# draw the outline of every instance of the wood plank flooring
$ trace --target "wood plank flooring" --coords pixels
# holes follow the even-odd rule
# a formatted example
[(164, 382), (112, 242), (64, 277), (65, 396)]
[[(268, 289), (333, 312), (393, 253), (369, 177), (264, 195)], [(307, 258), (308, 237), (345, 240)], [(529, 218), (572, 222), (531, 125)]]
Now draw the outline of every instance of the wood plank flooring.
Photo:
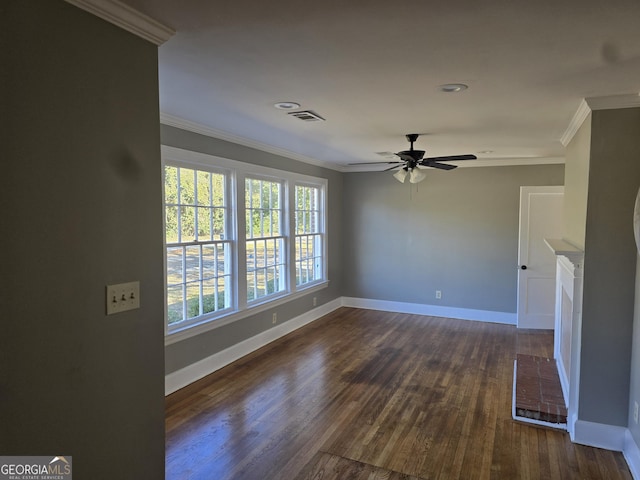
[(534, 331), (518, 333), (513, 326), (347, 308), (343, 308), (271, 344), (167, 398), (166, 479), (232, 480), (401, 478), (432, 479), (632, 479), (622, 454), (573, 444), (566, 433), (517, 423), (511, 419), (513, 362), (517, 353), (552, 357), (552, 336)]

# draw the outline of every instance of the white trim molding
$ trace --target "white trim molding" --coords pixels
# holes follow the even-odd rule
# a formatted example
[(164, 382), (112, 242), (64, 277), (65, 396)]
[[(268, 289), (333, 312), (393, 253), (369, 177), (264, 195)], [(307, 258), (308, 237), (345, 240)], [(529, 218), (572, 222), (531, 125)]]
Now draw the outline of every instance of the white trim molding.
[(303, 155), (281, 148), (277, 147), (224, 131), (195, 122), (173, 115), (162, 112), (160, 114), (160, 123), (169, 126), (217, 139), (226, 141), (276, 155), (305, 163), (321, 167), (338, 171), (342, 171), (339, 165), (321, 161), (314, 158)]
[[(525, 166), (534, 165), (540, 165), (561, 164), (565, 164), (565, 157), (554, 156), (552, 157), (513, 157), (491, 158), (480, 158), (471, 162), (467, 161), (448, 161), (446, 162), (461, 168), (490, 167)], [(366, 165), (354, 165), (342, 167), (341, 171), (346, 172), (383, 172), (385, 168), (389, 168), (387, 164), (375, 165)]]
[(575, 423), (571, 439), (574, 443), (621, 452), (624, 450), (626, 432), (628, 428), (624, 427), (597, 423), (578, 419)]
[(631, 430), (626, 429), (624, 437), (624, 445), (623, 454), (632, 475), (635, 480), (640, 480), (640, 449), (634, 439), (630, 431)]
[(566, 147), (570, 142), (588, 116), (592, 111), (599, 110), (629, 108), (640, 107), (640, 93), (634, 93), (632, 94), (626, 94), (586, 98), (581, 100), (577, 110), (564, 133), (560, 139), (562, 145)]
[(301, 315), (219, 352), (165, 376), (165, 395), (168, 395), (224, 367), (274, 341), (328, 314), (342, 306), (340, 297)]
[(105, 20), (158, 46), (169, 40), (176, 32), (172, 29), (144, 14), (117, 0), (64, 0), (73, 5)]
[(560, 140), (563, 146), (566, 147), (570, 142), (586, 119), (591, 112), (591, 110), (588, 105), (586, 101), (582, 99), (579, 105), (577, 110), (571, 120), (567, 128), (561, 137)]
[(396, 302), (345, 297), (340, 297), (319, 307), (250, 338), (165, 376), (165, 395), (168, 395), (216, 371), (250, 353), (322, 317), (343, 306), (348, 307), (370, 309), (433, 316), (515, 325), (516, 321), (516, 313), (496, 312)]
[(479, 321), (512, 325), (516, 325), (517, 318), (516, 313), (490, 311), (440, 306), (400, 302), (381, 300), (347, 297), (343, 297), (343, 306), (358, 308), (404, 313), (460, 319), (464, 320)]

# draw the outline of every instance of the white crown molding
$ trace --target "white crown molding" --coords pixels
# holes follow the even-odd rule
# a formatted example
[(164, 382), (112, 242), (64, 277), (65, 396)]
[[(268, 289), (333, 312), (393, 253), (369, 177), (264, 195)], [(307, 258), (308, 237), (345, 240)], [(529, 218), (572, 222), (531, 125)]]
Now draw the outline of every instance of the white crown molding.
[(169, 114), (161, 112), (160, 117), (160, 123), (169, 126), (214, 138), (234, 143), (301, 162), (338, 171), (343, 171), (339, 165), (321, 161), (314, 158), (303, 155), (284, 149), (243, 137), (221, 130), (210, 127)]
[(585, 100), (592, 111), (599, 110), (629, 108), (640, 107), (640, 94), (636, 93), (632, 94), (615, 95), (600, 97), (591, 97)]
[(570, 142), (577, 132), (578, 130), (591, 112), (590, 108), (586, 101), (582, 99), (579, 106), (563, 135), (561, 136), (560, 141), (565, 148)]
[(159, 46), (167, 41), (175, 34), (174, 30), (128, 6), (116, 0), (64, 0), (115, 25)]
[[(565, 164), (565, 157), (509, 157), (507, 158), (484, 158), (471, 161), (457, 161), (445, 162), (462, 168), (485, 167), (520, 166), (535, 165), (558, 164)], [(356, 165), (343, 167), (341, 171), (348, 172), (380, 172), (390, 167), (389, 164), (383, 163), (378, 166), (374, 165)]]
[(567, 146), (588, 116), (592, 111), (601, 110), (640, 107), (640, 94), (637, 93), (633, 94), (626, 94), (596, 97), (590, 97), (582, 100), (570, 123), (560, 140), (563, 146)]
[[(182, 118), (162, 111), (160, 117), (160, 123), (169, 126), (214, 138), (234, 143), (305, 163), (341, 172), (358, 172), (381, 171), (381, 167), (388, 168), (387, 164), (381, 163), (379, 167), (372, 165), (361, 166), (355, 165), (348, 166), (322, 161), (278, 147), (253, 140)], [(462, 168), (475, 167), (516, 166), (530, 165), (565, 164), (565, 157), (510, 157), (508, 158), (484, 158), (469, 162), (449, 162)]]

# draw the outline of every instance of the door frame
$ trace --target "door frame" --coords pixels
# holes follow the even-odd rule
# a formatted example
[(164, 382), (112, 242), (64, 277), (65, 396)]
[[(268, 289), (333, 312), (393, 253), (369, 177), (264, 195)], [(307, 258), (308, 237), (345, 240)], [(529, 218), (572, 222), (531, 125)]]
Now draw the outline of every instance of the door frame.
[[(520, 186), (519, 222), (518, 231), (518, 246), (517, 269), (518, 267), (517, 282), (516, 317), (516, 324), (518, 328), (546, 328), (533, 326), (527, 323), (523, 318), (524, 314), (521, 307), (522, 295), (522, 279), (521, 266), (526, 265), (529, 259), (523, 257), (529, 253), (529, 240), (528, 231), (529, 225), (523, 225), (523, 218), (528, 219), (529, 199), (529, 195), (534, 194), (560, 194), (564, 195), (564, 185), (558, 185), (554, 186)], [(555, 283), (555, 262), (554, 264), (554, 273), (551, 275)], [(552, 291), (555, 299), (555, 285)], [(553, 325), (549, 328), (554, 329)], [(555, 317), (553, 322), (555, 325)], [(556, 312), (554, 307), (553, 312)], [(526, 232), (524, 231), (526, 226)]]

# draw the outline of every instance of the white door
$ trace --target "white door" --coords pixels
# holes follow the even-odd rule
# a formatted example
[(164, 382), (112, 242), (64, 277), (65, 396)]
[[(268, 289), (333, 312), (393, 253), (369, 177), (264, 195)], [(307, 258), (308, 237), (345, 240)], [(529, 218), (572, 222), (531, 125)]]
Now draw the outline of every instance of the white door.
[(539, 329), (554, 329), (555, 321), (555, 302), (556, 258), (552, 251), (544, 242), (544, 238), (561, 238), (563, 230), (563, 202), (564, 186), (528, 186), (520, 188), (520, 212), (519, 235), (517, 321), (518, 328)]

